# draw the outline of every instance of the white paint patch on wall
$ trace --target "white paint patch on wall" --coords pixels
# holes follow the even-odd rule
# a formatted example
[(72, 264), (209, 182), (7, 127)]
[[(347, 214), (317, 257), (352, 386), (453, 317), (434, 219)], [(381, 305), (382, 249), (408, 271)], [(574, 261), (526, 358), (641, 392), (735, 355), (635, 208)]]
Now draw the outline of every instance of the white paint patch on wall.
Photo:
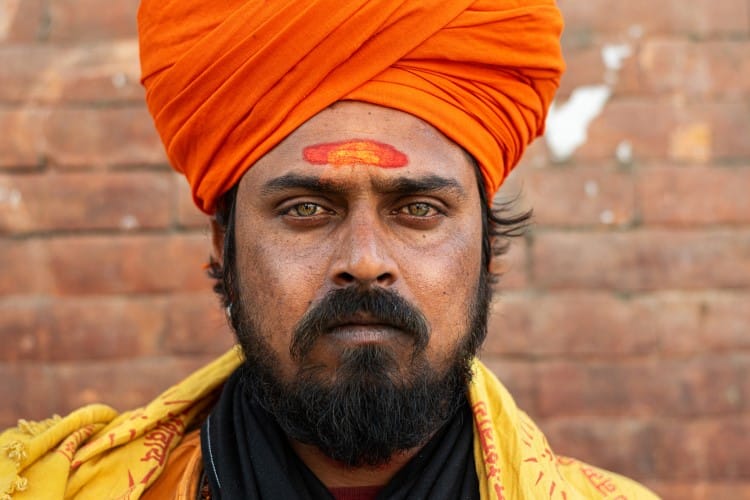
[(618, 44), (616, 45), (605, 45), (601, 50), (602, 59), (607, 69), (619, 71), (622, 67), (624, 59), (626, 59), (632, 55), (632, 49), (630, 45), (626, 44)]
[(605, 68), (603, 84), (582, 86), (573, 90), (568, 100), (563, 105), (553, 101), (547, 117), (545, 138), (553, 160), (559, 162), (569, 159), (578, 148), (584, 144), (588, 138), (588, 128), (592, 122), (603, 110), (613, 91), (613, 87), (624, 60), (632, 55), (632, 48), (629, 44), (604, 45), (601, 51), (601, 55)]
[(545, 137), (552, 156), (555, 161), (566, 161), (587, 139), (587, 131), (590, 124), (602, 111), (611, 94), (611, 88), (607, 85), (577, 87), (565, 104), (559, 105), (555, 102), (551, 104), (546, 123), (546, 132)]

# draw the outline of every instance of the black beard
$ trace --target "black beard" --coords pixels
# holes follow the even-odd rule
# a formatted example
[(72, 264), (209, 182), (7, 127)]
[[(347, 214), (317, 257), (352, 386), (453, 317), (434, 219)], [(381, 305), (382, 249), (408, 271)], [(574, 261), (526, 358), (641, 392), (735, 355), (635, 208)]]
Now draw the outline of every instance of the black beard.
[[(441, 372), (432, 367), (423, 354), (429, 340), (429, 330), (423, 316), (418, 310), (392, 291), (381, 289), (362, 292), (355, 288), (334, 291), (305, 315), (295, 330), (290, 351), (301, 366), (291, 381), (285, 381), (279, 369), (279, 360), (258, 330), (252, 311), (246, 310), (241, 298), (233, 303), (231, 320), (246, 359), (243, 368), (243, 384), (249, 396), (274, 417), (284, 432), (292, 439), (315, 446), (330, 458), (353, 467), (365, 465), (375, 466), (387, 463), (393, 455), (423, 445), (466, 401), (465, 390), (471, 378), (470, 362), (485, 338), (491, 291), (489, 272), (481, 272), (474, 301), (468, 313), (467, 329), (460, 342), (448, 356), (448, 366)], [(333, 377), (320, 375), (321, 367), (304, 364), (305, 357), (319, 336), (348, 317), (358, 313), (366, 313), (383, 323), (395, 326), (413, 339), (413, 351), (408, 367), (402, 367), (390, 347), (368, 344), (344, 350)]]

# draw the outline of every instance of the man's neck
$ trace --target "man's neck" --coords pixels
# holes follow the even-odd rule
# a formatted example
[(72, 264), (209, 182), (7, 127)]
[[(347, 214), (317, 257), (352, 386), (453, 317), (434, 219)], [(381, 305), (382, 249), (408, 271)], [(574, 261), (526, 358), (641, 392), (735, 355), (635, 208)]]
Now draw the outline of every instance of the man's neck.
[(420, 449), (419, 447), (393, 455), (387, 464), (376, 466), (352, 467), (330, 458), (320, 451), (317, 447), (291, 440), (291, 446), (301, 460), (327, 488), (355, 487), (368, 486), (382, 486), (387, 484), (399, 470), (409, 462)]

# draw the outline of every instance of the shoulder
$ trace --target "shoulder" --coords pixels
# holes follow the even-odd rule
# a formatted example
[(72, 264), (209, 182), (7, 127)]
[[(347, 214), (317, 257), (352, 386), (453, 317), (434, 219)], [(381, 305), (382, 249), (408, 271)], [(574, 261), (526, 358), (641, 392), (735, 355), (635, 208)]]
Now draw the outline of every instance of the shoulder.
[(186, 436), (170, 455), (164, 470), (155, 482), (149, 487), (141, 498), (145, 500), (163, 500), (171, 498), (182, 500), (192, 500), (197, 498), (198, 483), (203, 470), (200, 442), (200, 431), (196, 430), (186, 435)]

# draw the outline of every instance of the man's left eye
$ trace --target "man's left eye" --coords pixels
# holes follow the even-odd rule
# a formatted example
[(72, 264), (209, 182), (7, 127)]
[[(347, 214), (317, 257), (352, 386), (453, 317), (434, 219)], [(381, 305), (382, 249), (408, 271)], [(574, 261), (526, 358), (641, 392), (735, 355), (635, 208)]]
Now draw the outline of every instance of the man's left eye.
[(319, 215), (323, 212), (323, 208), (318, 204), (306, 202), (295, 205), (289, 209), (288, 214), (297, 217), (309, 217)]
[(427, 217), (435, 215), (439, 212), (430, 204), (421, 202), (411, 203), (403, 207), (400, 211), (410, 216), (417, 217)]

